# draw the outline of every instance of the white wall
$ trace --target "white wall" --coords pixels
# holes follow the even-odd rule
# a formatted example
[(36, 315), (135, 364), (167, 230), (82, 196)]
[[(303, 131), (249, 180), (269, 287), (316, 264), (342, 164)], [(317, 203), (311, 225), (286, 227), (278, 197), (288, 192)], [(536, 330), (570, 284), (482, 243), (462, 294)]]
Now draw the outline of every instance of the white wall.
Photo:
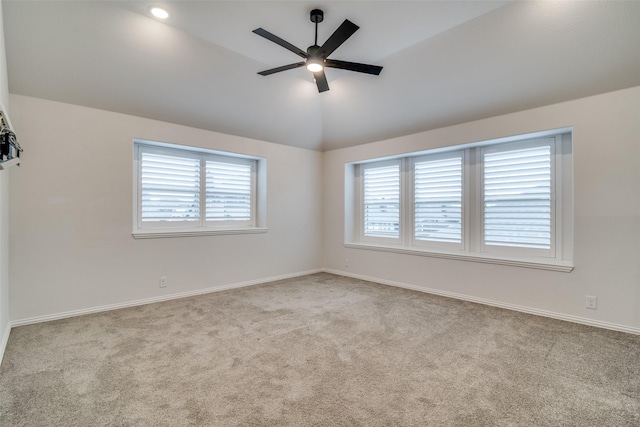
[[(9, 323), (9, 278), (8, 274), (9, 266), (9, 258), (8, 245), (9, 191), (8, 185), (9, 181), (9, 176), (15, 168), (4, 171), (0, 171), (0, 362), (4, 352), (4, 348), (10, 330)], [(0, 102), (5, 108), (9, 109), (9, 101), (7, 71), (5, 50), (2, 9), (2, 3), (0, 0)]]
[[(320, 242), (322, 175), (322, 153), (104, 111), (11, 94), (13, 123), (24, 147), (23, 164), (12, 176), (10, 216), (11, 280), (10, 298), (11, 320), (17, 321), (95, 307), (298, 273), (320, 268), (322, 260)], [(136, 240), (132, 237), (133, 137), (267, 157), (267, 186), (268, 233), (254, 234)], [(158, 288), (159, 276), (168, 277), (168, 288)]]
[[(640, 332), (640, 171), (640, 123), (636, 117), (640, 107), (640, 87), (355, 147), (321, 153), (39, 99), (11, 95), (12, 119), (25, 149), (23, 167), (11, 170), (10, 243), (10, 319), (17, 321), (95, 307), (302, 272), (324, 267), (333, 271), (550, 314)], [(344, 248), (344, 163), (359, 160), (563, 127), (573, 127), (575, 207), (575, 270), (567, 273)], [(268, 158), (268, 210), (269, 230), (267, 234), (140, 240), (131, 238), (132, 210), (132, 139), (136, 137), (264, 156)], [(584, 295), (598, 296), (598, 311), (584, 309)], [(170, 285), (165, 289), (158, 288), (158, 277), (167, 275)]]
[[(324, 266), (329, 269), (422, 289), (493, 302), (500, 305), (523, 308), (533, 312), (546, 312), (566, 318), (579, 318), (595, 324), (622, 328), (640, 333), (640, 189), (640, 87), (606, 94), (374, 143), (326, 152), (324, 160)], [(575, 268), (572, 273), (566, 273), (399, 254), (344, 247), (344, 164), (348, 162), (563, 127), (573, 127), (574, 166)], [(585, 294), (598, 296), (597, 311), (585, 309)], [(345, 267), (345, 259), (349, 259), (349, 268)]]

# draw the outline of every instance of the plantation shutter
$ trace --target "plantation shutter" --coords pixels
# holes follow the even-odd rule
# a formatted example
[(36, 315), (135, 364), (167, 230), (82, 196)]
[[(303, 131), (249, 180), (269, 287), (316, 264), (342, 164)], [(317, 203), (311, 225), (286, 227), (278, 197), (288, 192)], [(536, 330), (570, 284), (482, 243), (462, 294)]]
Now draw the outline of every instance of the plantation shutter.
[(452, 157), (423, 161), (417, 161), (414, 166), (414, 237), (418, 240), (457, 243), (462, 243), (462, 155), (458, 154)]
[(363, 177), (364, 208), (363, 225), (364, 235), (370, 237), (399, 238), (400, 210), (400, 164), (393, 164), (393, 165), (378, 167), (365, 167)]
[(196, 158), (163, 155), (147, 152), (141, 152), (140, 186), (141, 190), (141, 218), (142, 222), (155, 221), (199, 221), (200, 215), (200, 203), (199, 199), (200, 183), (200, 160)]
[(248, 223), (252, 221), (252, 163), (248, 161), (244, 163), (234, 163), (206, 160), (206, 221), (242, 221)]
[(484, 245), (512, 246), (528, 248), (547, 249), (551, 248), (551, 232), (552, 228), (551, 205), (552, 199), (551, 182), (552, 176), (551, 147), (548, 143), (534, 147), (484, 153)]

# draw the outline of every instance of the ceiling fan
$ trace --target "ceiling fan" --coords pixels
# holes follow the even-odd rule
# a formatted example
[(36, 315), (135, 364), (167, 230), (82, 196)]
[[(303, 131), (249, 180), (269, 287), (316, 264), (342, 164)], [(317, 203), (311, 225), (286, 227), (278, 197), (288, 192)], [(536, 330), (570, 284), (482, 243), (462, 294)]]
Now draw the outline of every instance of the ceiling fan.
[(308, 47), (306, 52), (269, 32), (260, 27), (253, 32), (287, 49), (305, 59), (304, 61), (282, 66), (259, 72), (258, 74), (265, 76), (279, 72), (306, 66), (308, 70), (312, 72), (319, 92), (329, 91), (329, 86), (324, 71), (325, 67), (335, 68), (364, 73), (379, 75), (383, 67), (372, 65), (329, 59), (328, 56), (332, 53), (360, 28), (348, 20), (344, 21), (322, 46), (318, 46), (317, 42), (318, 32), (318, 23), (323, 22), (323, 10), (315, 9), (310, 12), (310, 20), (315, 23), (315, 40), (314, 45)]

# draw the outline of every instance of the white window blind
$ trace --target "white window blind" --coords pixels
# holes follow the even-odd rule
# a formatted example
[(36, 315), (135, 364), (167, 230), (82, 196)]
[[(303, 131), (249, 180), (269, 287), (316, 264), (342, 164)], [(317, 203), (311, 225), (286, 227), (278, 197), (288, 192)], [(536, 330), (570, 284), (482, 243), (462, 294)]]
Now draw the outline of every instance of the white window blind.
[(485, 140), (466, 144), (347, 164), (345, 168), (345, 247), (402, 253), (442, 258), (537, 268), (567, 272), (573, 270), (573, 168), (572, 137), (570, 129), (556, 129), (532, 134), (501, 138), (493, 141)]
[(416, 161), (414, 165), (414, 239), (419, 240), (455, 243), (462, 243), (462, 154), (454, 155), (456, 156), (424, 161)]
[(250, 163), (239, 164), (219, 161), (206, 161), (206, 221), (251, 221), (252, 217), (252, 168)]
[(133, 237), (138, 238), (179, 237), (184, 236), (259, 233), (266, 233), (266, 159), (160, 142), (134, 140), (134, 206)]
[(363, 177), (363, 230), (365, 236), (370, 237), (399, 238), (400, 212), (400, 165), (397, 163), (392, 165), (377, 167), (365, 167)]
[(484, 244), (489, 245), (544, 249), (550, 249), (552, 242), (552, 191), (551, 187), (552, 175), (551, 148), (549, 143), (529, 148), (506, 150), (484, 153), (483, 158), (484, 229)]
[(140, 204), (141, 212), (140, 217), (143, 222), (156, 221), (200, 221), (200, 160), (196, 158), (163, 155), (147, 152), (143, 152), (141, 156), (140, 175)]

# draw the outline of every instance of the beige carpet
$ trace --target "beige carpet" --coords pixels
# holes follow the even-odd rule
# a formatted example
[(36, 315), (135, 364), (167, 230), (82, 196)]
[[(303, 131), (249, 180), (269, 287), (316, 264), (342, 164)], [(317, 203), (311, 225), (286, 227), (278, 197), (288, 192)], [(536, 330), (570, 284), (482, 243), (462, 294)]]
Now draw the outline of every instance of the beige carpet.
[(298, 426), (360, 425), (365, 426), (640, 426), (640, 337), (613, 332), (326, 274), (319, 274), (270, 284), (16, 328), (12, 330), (0, 374), (0, 426), (247, 426), (251, 425)]

